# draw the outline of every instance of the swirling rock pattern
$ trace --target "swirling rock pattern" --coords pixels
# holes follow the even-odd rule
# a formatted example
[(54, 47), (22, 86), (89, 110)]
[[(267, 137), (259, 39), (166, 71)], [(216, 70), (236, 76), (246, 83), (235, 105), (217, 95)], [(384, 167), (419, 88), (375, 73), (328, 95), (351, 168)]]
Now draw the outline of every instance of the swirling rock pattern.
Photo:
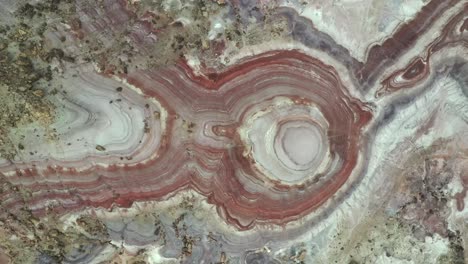
[[(54, 109), (49, 123), (31, 121), (3, 129), (12, 146), (17, 146), (15, 155), (0, 153), (1, 207), (2, 259), (19, 263), (179, 263), (408, 263), (463, 263), (468, 257), (463, 248), (468, 244), (466, 199), (468, 160), (468, 92), (467, 69), (468, 4), (464, 1), (409, 1), (400, 4), (368, 0), (358, 1), (362, 7), (344, 0), (337, 5), (322, 1), (198, 1), (102, 1), (77, 1), (22, 3), (0, 2), (0, 14), (6, 13), (4, 23), (13, 24), (6, 35), (17, 36), (21, 44), (7, 43), (9, 57), (40, 37), (42, 45), (34, 65), (49, 64), (48, 81), (34, 81), (31, 89)], [(24, 37), (27, 32), (41, 29), (39, 36)], [(24, 27), (25, 21), (33, 25), (45, 24), (42, 28)], [(19, 245), (28, 249), (22, 253), (14, 249)], [(20, 239), (10, 238), (11, 231)]]

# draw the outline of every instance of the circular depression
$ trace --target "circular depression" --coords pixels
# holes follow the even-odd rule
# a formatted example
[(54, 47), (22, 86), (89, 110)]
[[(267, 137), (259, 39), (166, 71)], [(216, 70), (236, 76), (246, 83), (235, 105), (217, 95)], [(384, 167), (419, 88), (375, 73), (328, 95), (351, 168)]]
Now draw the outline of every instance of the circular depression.
[(244, 156), (250, 156), (253, 165), (265, 176), (271, 180), (278, 181), (284, 184), (293, 185), (316, 180), (328, 171), (333, 161), (330, 153), (327, 132), (329, 124), (318, 107), (312, 104), (299, 104), (293, 100), (283, 97), (278, 97), (264, 103), (265, 106), (250, 114), (239, 131), (241, 138), (246, 147)]
[(323, 160), (326, 152), (327, 144), (326, 136), (324, 134), (318, 126), (312, 122), (307, 120), (298, 120), (296, 121), (285, 122), (280, 125), (275, 137), (274, 149), (277, 159), (286, 167), (295, 171), (302, 171), (309, 170), (309, 172), (315, 171), (322, 160)]

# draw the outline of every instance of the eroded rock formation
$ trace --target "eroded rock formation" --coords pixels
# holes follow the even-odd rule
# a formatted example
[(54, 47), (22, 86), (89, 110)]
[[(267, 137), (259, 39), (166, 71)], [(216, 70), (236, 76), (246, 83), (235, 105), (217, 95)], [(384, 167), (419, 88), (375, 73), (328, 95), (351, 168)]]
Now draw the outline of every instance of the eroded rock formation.
[[(323, 1), (55, 1), (17, 2), (5, 0), (0, 3), (3, 36), (0, 40), (0, 92), (4, 105), (0, 131), (1, 220), (0, 261), (18, 263), (390, 263), (464, 263), (468, 254), (463, 250), (468, 243), (466, 197), (468, 186), (468, 48), (468, 3), (464, 1), (407, 1), (400, 4), (373, 0), (327, 2)], [(14, 72), (7, 66), (14, 63)]]

